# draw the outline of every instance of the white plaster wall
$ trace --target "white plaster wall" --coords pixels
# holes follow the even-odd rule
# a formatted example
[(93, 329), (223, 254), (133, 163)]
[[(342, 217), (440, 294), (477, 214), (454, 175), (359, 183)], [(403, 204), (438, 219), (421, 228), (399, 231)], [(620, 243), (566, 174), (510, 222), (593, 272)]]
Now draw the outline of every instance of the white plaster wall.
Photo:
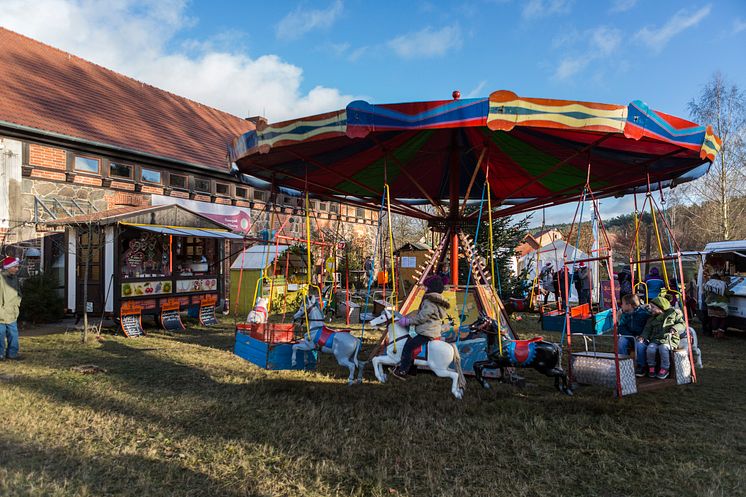
[(18, 141), (0, 137), (0, 228), (9, 228), (11, 225), (10, 204), (13, 193), (19, 193), (21, 181), (22, 143)]

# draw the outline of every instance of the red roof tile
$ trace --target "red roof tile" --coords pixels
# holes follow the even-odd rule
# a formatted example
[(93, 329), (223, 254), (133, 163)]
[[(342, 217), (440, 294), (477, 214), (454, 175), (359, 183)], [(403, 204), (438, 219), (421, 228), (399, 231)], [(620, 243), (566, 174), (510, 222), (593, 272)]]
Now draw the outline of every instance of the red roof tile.
[(143, 83), (6, 29), (0, 28), (0, 121), (55, 133), (209, 168), (229, 169), (226, 160), (227, 147), (233, 138), (253, 128), (253, 124), (243, 119)]

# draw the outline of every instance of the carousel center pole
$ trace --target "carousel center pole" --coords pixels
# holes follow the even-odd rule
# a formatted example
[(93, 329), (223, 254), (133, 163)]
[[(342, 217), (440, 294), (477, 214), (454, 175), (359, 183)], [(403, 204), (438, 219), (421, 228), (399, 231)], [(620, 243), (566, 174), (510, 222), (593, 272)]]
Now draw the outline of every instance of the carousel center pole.
[(451, 150), (449, 181), (450, 185), (449, 211), (450, 223), (452, 226), (452, 237), (450, 245), (451, 253), (451, 283), (455, 292), (458, 286), (458, 263), (459, 241), (458, 235), (459, 229), (459, 156), (455, 142)]

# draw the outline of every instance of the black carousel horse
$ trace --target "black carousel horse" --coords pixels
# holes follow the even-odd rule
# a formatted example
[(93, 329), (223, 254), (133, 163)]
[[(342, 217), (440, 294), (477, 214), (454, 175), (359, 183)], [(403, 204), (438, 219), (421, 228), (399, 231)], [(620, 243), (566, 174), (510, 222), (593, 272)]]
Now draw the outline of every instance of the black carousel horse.
[[(502, 356), (496, 344), (488, 348), (488, 359), (474, 363), (474, 370), (477, 379), (484, 388), (491, 388), (483, 375), (483, 369), (501, 369), (503, 379), (505, 376), (504, 368), (532, 368), (547, 376), (555, 378), (555, 387), (560, 391), (569, 395), (574, 393), (568, 385), (567, 375), (561, 367), (561, 349), (557, 344), (544, 341), (541, 336), (527, 340), (507, 340), (503, 342)], [(470, 327), (477, 333), (483, 333), (494, 339), (489, 341), (494, 343), (500, 339), (500, 335), (497, 321), (483, 315)]]

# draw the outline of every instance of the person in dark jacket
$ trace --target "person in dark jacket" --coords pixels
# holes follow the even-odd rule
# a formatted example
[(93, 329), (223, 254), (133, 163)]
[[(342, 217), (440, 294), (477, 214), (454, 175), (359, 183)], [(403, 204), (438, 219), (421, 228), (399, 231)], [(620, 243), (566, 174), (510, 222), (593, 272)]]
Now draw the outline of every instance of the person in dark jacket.
[(647, 342), (636, 339), (643, 331), (650, 315), (649, 311), (646, 307), (641, 305), (638, 295), (628, 294), (622, 297), (621, 302), (621, 308), (622, 312), (619, 317), (618, 324), (618, 348), (619, 354), (629, 354), (634, 347), (635, 352), (636, 368), (636, 376), (641, 377), (645, 375)]
[[(686, 325), (681, 311), (672, 307), (666, 297), (660, 296), (650, 301), (650, 308), (651, 316), (648, 320), (641, 334), (637, 337), (638, 341), (647, 342), (647, 356), (648, 376), (663, 379), (667, 378), (669, 374), (670, 358), (670, 351), (678, 348), (680, 340), (680, 335), (686, 331)], [(656, 354), (660, 355), (660, 368), (656, 375)]]
[(580, 262), (576, 268), (573, 277), (574, 283), (578, 294), (579, 304), (590, 304), (591, 300), (591, 272), (584, 262)]
[(404, 327), (415, 326), (416, 336), (408, 338), (402, 350), (401, 361), (399, 366), (392, 371), (392, 375), (399, 379), (405, 379), (413, 363), (413, 351), (431, 340), (441, 337), (444, 323), (448, 317), (447, 311), (451, 305), (443, 297), (442, 293), (444, 289), (442, 277), (435, 275), (426, 279), (424, 283), (426, 291), (419, 309), (399, 319), (397, 324)]

